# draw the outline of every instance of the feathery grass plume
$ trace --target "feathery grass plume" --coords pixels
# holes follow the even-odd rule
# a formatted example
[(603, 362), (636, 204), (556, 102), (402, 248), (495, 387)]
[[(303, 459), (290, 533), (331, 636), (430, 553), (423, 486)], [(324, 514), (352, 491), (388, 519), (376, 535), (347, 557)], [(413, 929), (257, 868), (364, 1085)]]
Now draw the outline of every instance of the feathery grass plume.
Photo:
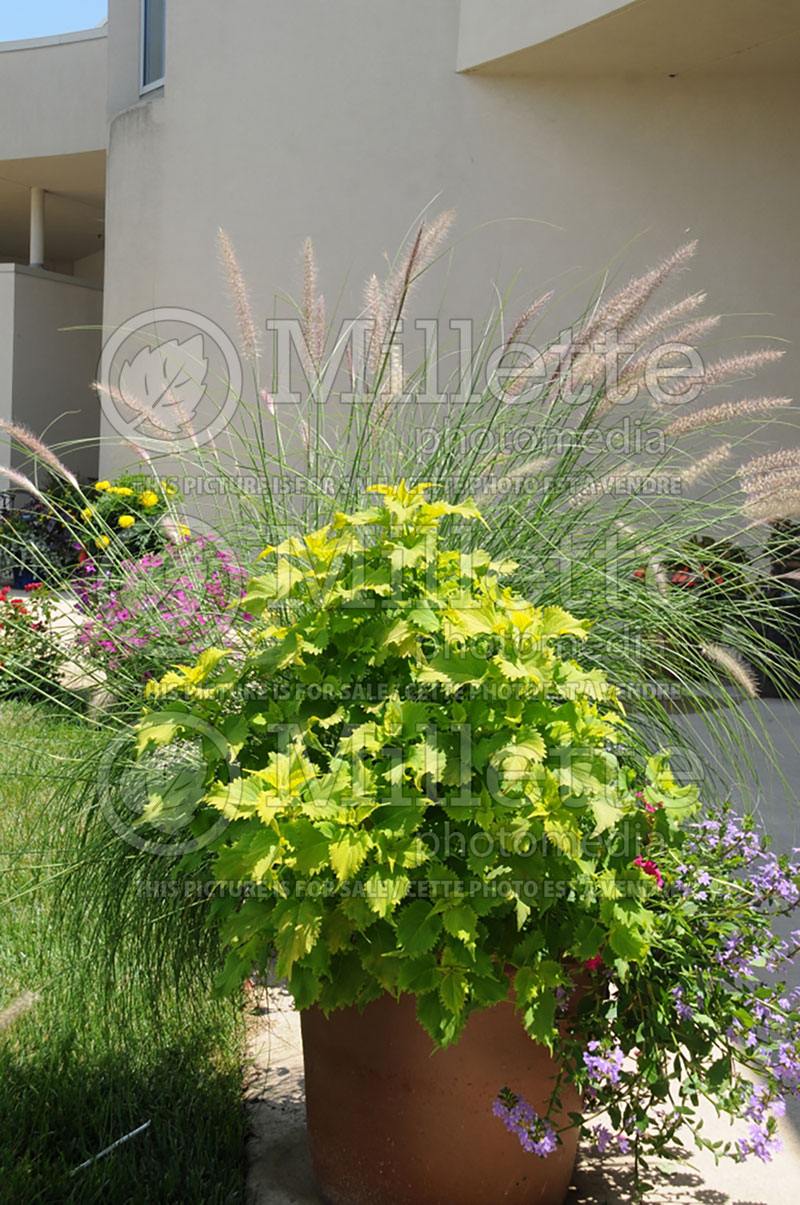
[(326, 339), (325, 308), (324, 298), (321, 293), (317, 298), (310, 332), (311, 344), (311, 349), (316, 365), (321, 365), (323, 359)]
[(0, 1031), (7, 1030), (20, 1017), (31, 1010), (40, 1000), (40, 996), (35, 992), (26, 991), (17, 996), (10, 1004), (0, 1012)]
[(744, 488), (748, 489), (748, 482), (752, 479), (775, 470), (793, 467), (800, 464), (800, 448), (793, 448), (789, 449), (782, 449), (755, 457), (746, 462), (739, 468), (738, 473)]
[(303, 286), (303, 297), (302, 314), (304, 325), (304, 333), (309, 337), (314, 315), (317, 293), (317, 267), (311, 238), (307, 237), (303, 244), (302, 252), (304, 273)]
[(776, 470), (770, 473), (766, 473), (756, 478), (749, 479), (749, 483), (744, 491), (748, 496), (748, 502), (756, 502), (772, 496), (777, 492), (782, 494), (800, 487), (800, 464), (795, 466)]
[[(705, 300), (706, 293), (694, 294), (642, 321), (624, 336), (624, 342), (618, 343), (619, 353), (630, 351), (630, 357), (618, 371), (618, 384), (607, 393), (607, 400), (614, 404), (623, 396), (627, 397), (630, 385), (635, 382), (638, 373), (649, 365), (657, 352), (660, 367), (680, 358), (685, 353), (676, 346), (671, 352), (666, 349), (671, 345), (693, 345), (717, 327), (722, 317), (717, 315), (698, 318), (668, 333), (666, 328), (672, 323), (688, 314)], [(606, 371), (607, 354), (584, 351), (576, 357), (573, 367), (573, 380), (579, 374), (578, 385), (590, 380), (597, 384), (606, 384)], [(580, 367), (584, 358), (597, 361), (589, 370)], [(658, 335), (664, 335), (664, 343), (660, 345), (654, 341)], [(610, 406), (606, 406), (602, 412), (606, 414)], [(604, 333), (600, 332), (598, 339), (604, 338)]]
[(594, 314), (579, 333), (576, 342), (585, 344), (599, 333), (614, 330), (619, 338), (629, 330), (658, 289), (674, 274), (687, 266), (697, 249), (697, 239), (681, 246), (653, 269), (632, 281), (607, 301), (598, 306)]
[(0, 430), (4, 431), (26, 449), (32, 452), (37, 459), (51, 468), (56, 475), (63, 477), (75, 488), (79, 489), (78, 480), (49, 447), (45, 444), (30, 430), (16, 423), (0, 420)]
[[(644, 318), (627, 331), (626, 342), (637, 348), (661, 334), (705, 303), (708, 295), (704, 292), (696, 292)], [(668, 338), (672, 342), (672, 334)]]
[(259, 357), (259, 339), (252, 311), (249, 293), (243, 273), (231, 241), (225, 231), (220, 228), (218, 234), (222, 260), (233, 302), (240, 335), (241, 349), (246, 359), (254, 363)]
[(274, 396), (264, 388), (262, 388), (259, 393), (260, 398), (271, 417), (275, 417), (275, 403)]
[[(610, 390), (594, 412), (594, 419), (598, 420), (606, 414), (622, 399), (631, 400), (630, 390), (634, 383), (637, 387), (635, 396), (639, 396), (641, 385), (648, 385), (648, 371), (654, 355), (658, 354), (658, 365), (656, 371), (680, 360), (688, 348), (697, 351), (696, 345), (719, 325), (721, 317), (716, 315), (697, 319), (673, 332), (665, 345), (652, 344), (639, 351), (625, 365), (619, 375), (619, 383)], [(677, 394), (673, 405), (681, 400)]]
[(594, 310), (573, 338), (559, 359), (548, 383), (562, 389), (565, 382), (571, 382), (573, 366), (578, 359), (587, 354), (593, 354), (592, 343), (613, 331), (620, 342), (660, 287), (675, 273), (686, 266), (696, 251), (697, 241), (695, 240), (680, 247), (653, 269), (629, 282), (625, 287), (606, 301), (599, 298)]
[(543, 295), (535, 301), (522, 312), (504, 343), (504, 350), (514, 343), (517, 339), (540, 315), (555, 295), (552, 290)]
[(668, 436), (680, 436), (708, 426), (738, 419), (745, 420), (766, 415), (779, 408), (791, 405), (793, 399), (780, 397), (764, 397), (757, 399), (749, 399), (736, 402), (721, 403), (715, 406), (707, 407), (676, 419), (665, 428), (664, 434)]
[(364, 308), (371, 327), (367, 362), (370, 371), (374, 372), (377, 368), (381, 358), (385, 335), (383, 320), (383, 294), (377, 277), (374, 273), (366, 283), (364, 293)]
[(753, 352), (743, 353), (717, 361), (707, 367), (701, 379), (704, 389), (711, 387), (738, 377), (744, 377), (753, 373), (765, 366), (782, 358), (785, 354), (784, 350), (764, 348)]
[(12, 482), (20, 488), (28, 492), (42, 500), (45, 500), (44, 496), (37, 486), (32, 483), (29, 478), (13, 469), (0, 464), (0, 476), (6, 476)]
[(542, 365), (544, 361), (542, 357), (530, 358), (528, 363), (518, 368), (514, 377), (504, 385), (503, 391), (505, 396), (510, 399), (517, 397), (526, 390), (531, 383), (534, 383), (541, 380)]
[(800, 517), (800, 487), (779, 492), (775, 492), (755, 500), (746, 502), (743, 508), (743, 514), (759, 523), (773, 523), (781, 520), (794, 519)]
[[(697, 351), (696, 344), (717, 328), (721, 321), (721, 315), (709, 315), (697, 319), (680, 327), (669, 337), (668, 342), (689, 347)], [(678, 347), (672, 351), (664, 351), (663, 363), (668, 363), (684, 354)]]
[(708, 660), (719, 666), (732, 681), (736, 683), (749, 698), (757, 698), (759, 694), (758, 680), (752, 670), (737, 653), (714, 642), (703, 642), (699, 646), (702, 655)]
[(325, 336), (325, 320), (324, 299), (317, 293), (318, 271), (311, 238), (307, 237), (302, 247), (303, 270), (303, 300), (301, 310), (301, 327), (304, 339), (304, 348), (299, 349), (304, 370), (308, 376), (319, 372), (324, 352)]
[(158, 434), (165, 434), (171, 438), (175, 437), (175, 431), (158, 417), (153, 408), (148, 407), (135, 396), (112, 385), (108, 385), (96, 380), (93, 384), (95, 391), (106, 396), (117, 405), (127, 406)]
[(731, 456), (731, 443), (723, 443), (714, 449), (677, 474), (683, 486), (692, 486), (725, 463)]
[(422, 222), (404, 257), (397, 268), (390, 275), (385, 287), (382, 314), (384, 328), (391, 331), (402, 315), (406, 302), (415, 282), (433, 260), (446, 238), (453, 224), (455, 214), (452, 210), (443, 212), (429, 223)]

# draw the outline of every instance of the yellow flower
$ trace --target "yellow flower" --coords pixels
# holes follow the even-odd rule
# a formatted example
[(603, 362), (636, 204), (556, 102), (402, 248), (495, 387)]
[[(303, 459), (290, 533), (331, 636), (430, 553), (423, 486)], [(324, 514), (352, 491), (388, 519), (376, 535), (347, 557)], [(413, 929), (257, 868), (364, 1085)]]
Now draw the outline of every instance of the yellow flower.
[(93, 517), (95, 512), (91, 507), (87, 507), (80, 512), (83, 519), (87, 521), (91, 520)]
[(138, 500), (141, 505), (146, 508), (151, 508), (156, 505), (157, 505), (159, 500), (157, 494), (151, 490), (144, 490), (139, 496)]
[(168, 480), (162, 479), (161, 484), (167, 497), (173, 497), (178, 491), (170, 484)]
[(108, 547), (110, 543), (110, 538), (106, 535), (98, 537), (95, 541), (97, 548), (104, 548)]
[(180, 525), (179, 530), (180, 534), (185, 537), (189, 537), (191, 534), (190, 528), (184, 525)]
[(120, 487), (110, 486), (107, 491), (108, 493), (122, 497), (131, 497), (134, 495), (134, 491), (128, 487)]
[(122, 528), (128, 528), (134, 525), (135, 521), (136, 521), (134, 516), (128, 514), (124, 514), (118, 518), (118, 526)]
[(111, 486), (109, 481), (100, 481), (95, 484), (94, 488), (98, 491), (105, 491), (110, 490)]

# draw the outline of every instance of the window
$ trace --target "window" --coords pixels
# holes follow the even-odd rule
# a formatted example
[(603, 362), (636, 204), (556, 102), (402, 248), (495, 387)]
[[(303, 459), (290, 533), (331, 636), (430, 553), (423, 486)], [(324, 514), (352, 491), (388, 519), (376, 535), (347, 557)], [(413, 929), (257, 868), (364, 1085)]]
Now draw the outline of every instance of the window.
[(165, 16), (166, 0), (142, 0), (142, 55), (141, 92), (149, 91), (161, 85), (164, 80), (165, 56)]

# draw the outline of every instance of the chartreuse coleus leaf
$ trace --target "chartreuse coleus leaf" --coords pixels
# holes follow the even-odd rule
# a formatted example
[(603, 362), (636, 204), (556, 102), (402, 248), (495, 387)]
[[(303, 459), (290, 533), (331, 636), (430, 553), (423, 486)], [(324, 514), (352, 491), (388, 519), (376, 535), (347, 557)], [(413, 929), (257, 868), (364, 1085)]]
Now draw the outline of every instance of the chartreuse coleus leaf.
[(280, 901), (276, 905), (275, 947), (277, 952), (276, 973), (278, 978), (289, 976), (295, 962), (307, 955), (313, 948), (320, 933), (323, 917), (323, 906), (319, 900), (308, 898), (292, 898)]
[(330, 864), (340, 882), (354, 877), (363, 865), (374, 842), (370, 833), (364, 830), (345, 830), (338, 839), (332, 842), (329, 847), (329, 858)]
[(314, 823), (307, 819), (299, 818), (293, 821), (280, 825), (281, 836), (287, 848), (292, 850), (292, 854), (287, 856), (287, 862), (291, 862), (300, 875), (314, 874), (329, 864), (329, 853), (331, 841), (336, 832), (335, 826), (328, 822)]
[(381, 917), (387, 918), (402, 901), (408, 890), (410, 883), (408, 876), (400, 873), (388, 874), (376, 869), (366, 880), (364, 884), (364, 897), (371, 910)]
[(256, 826), (239, 821), (228, 830), (228, 842), (218, 849), (214, 863), (214, 876), (217, 882), (240, 883), (246, 881), (260, 882), (272, 879), (281, 867), (281, 842), (277, 834), (260, 824)]

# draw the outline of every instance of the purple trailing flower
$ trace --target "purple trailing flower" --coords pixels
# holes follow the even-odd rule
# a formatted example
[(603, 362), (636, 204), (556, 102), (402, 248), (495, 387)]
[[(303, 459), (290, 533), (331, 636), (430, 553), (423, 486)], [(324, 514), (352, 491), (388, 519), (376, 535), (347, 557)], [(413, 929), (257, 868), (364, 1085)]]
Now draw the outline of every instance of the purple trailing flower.
[(503, 1088), (494, 1102), (492, 1108), (493, 1115), (503, 1121), (508, 1131), (516, 1136), (524, 1150), (543, 1158), (555, 1151), (559, 1141), (553, 1128), (545, 1118), (540, 1117), (525, 1099), (507, 1088)]
[(686, 1020), (691, 1021), (694, 1016), (694, 1011), (692, 1007), (685, 1002), (684, 997), (683, 989), (679, 984), (672, 989), (672, 994), (675, 1001), (675, 1006), (676, 1012), (680, 1020)]
[(755, 1122), (748, 1127), (749, 1139), (739, 1139), (737, 1145), (740, 1159), (744, 1160), (751, 1154), (755, 1155), (764, 1162), (770, 1162), (775, 1154), (779, 1153), (782, 1148), (782, 1144), (779, 1138), (772, 1133), (768, 1125)]
[(620, 1074), (625, 1055), (618, 1044), (611, 1051), (604, 1051), (600, 1043), (595, 1040), (588, 1042), (587, 1050), (583, 1054), (584, 1063), (589, 1073), (590, 1078), (599, 1083), (607, 1081), (613, 1084), (619, 1084)]

